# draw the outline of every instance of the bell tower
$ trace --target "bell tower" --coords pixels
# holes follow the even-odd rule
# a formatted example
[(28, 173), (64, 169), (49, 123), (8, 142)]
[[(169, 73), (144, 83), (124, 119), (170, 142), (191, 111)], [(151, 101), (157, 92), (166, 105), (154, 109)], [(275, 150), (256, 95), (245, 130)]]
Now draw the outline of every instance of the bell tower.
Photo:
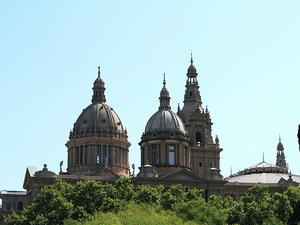
[(276, 162), (276, 166), (284, 168), (287, 168), (288, 170), (285, 158), (284, 149), (283, 145), (281, 141), (281, 137), (279, 137), (279, 142), (277, 146), (277, 153)]
[(197, 78), (198, 74), (196, 69), (193, 63), (193, 59), (192, 54), (190, 64), (186, 74), (187, 78), (185, 87), (186, 87), (184, 98), (184, 104), (182, 109), (178, 108), (177, 114), (181, 117), (184, 123), (189, 135), (191, 143), (191, 155), (190, 159), (192, 171), (201, 177), (205, 179), (210, 179), (210, 175), (212, 170), (220, 172), (220, 153), (222, 150), (219, 146), (219, 140), (217, 136), (214, 143), (212, 136), (212, 124), (209, 112), (207, 106), (205, 110), (203, 109), (202, 104), (201, 96), (199, 90), (199, 86)]

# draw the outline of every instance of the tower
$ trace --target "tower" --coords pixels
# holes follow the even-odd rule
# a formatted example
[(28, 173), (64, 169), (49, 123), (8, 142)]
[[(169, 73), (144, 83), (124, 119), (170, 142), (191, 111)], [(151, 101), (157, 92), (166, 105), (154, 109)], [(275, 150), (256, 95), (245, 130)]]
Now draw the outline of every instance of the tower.
[(68, 151), (68, 174), (80, 174), (97, 176), (103, 169), (107, 168), (116, 174), (121, 177), (129, 177), (129, 170), (128, 155), (130, 144), (128, 141), (128, 137), (127, 132), (124, 128), (119, 117), (112, 107), (106, 104), (105, 89), (105, 84), (100, 75), (100, 67), (98, 67), (98, 76), (93, 85), (93, 89), (92, 104), (85, 108), (78, 118), (74, 125), (73, 129), (70, 133), (69, 140), (66, 144)]
[(276, 162), (276, 166), (288, 169), (285, 158), (284, 149), (283, 145), (281, 141), (281, 137), (279, 135), (279, 141), (277, 147), (277, 153)]
[(190, 139), (191, 143), (190, 158), (191, 167), (192, 171), (201, 177), (205, 179), (209, 179), (212, 170), (220, 172), (220, 153), (222, 150), (219, 146), (219, 140), (217, 136), (214, 143), (211, 132), (212, 132), (212, 124), (209, 112), (207, 106), (205, 110), (203, 109), (202, 104), (201, 96), (199, 90), (199, 86), (197, 78), (198, 74), (196, 69), (193, 63), (193, 58), (191, 54), (191, 61), (186, 74), (187, 78), (185, 87), (186, 87), (184, 98), (184, 104), (182, 110), (178, 107), (178, 114), (182, 119), (188, 132)]
[(157, 112), (153, 114), (146, 124), (145, 130), (142, 135), (140, 144), (141, 148), (141, 165), (150, 165), (155, 169), (159, 176), (162, 176), (171, 172), (184, 168), (189, 168), (190, 162), (190, 145), (185, 127), (180, 117), (171, 110), (169, 92), (166, 87), (166, 82), (164, 76), (163, 85), (161, 90), (159, 99), (160, 101), (160, 105)]

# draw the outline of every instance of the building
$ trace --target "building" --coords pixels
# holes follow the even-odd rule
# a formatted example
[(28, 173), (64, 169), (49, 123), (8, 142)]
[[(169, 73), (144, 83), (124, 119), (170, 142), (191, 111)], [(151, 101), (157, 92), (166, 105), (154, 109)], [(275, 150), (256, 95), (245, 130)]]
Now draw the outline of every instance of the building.
[(288, 165), (286, 162), (283, 145), (279, 136), (279, 141), (277, 147), (276, 164), (274, 165), (270, 163), (265, 162), (263, 157), (263, 161), (253, 166), (247, 168), (235, 174), (229, 176), (227, 179), (228, 182), (225, 185), (225, 191), (226, 195), (232, 196), (235, 200), (239, 200), (241, 196), (245, 195), (248, 189), (256, 184), (268, 185), (270, 193), (274, 194), (275, 192), (282, 193), (290, 186), (298, 187), (300, 183), (300, 176), (289, 173), (288, 169)]
[(224, 185), (226, 182), (220, 173), (220, 153), (222, 150), (219, 146), (218, 137), (215, 144), (213, 141), (212, 134), (212, 124), (208, 110), (203, 109), (197, 78), (198, 74), (191, 56), (191, 63), (187, 71), (187, 75), (186, 88), (184, 98), (184, 105), (182, 109), (178, 108), (177, 114), (171, 110), (169, 92), (166, 87), (166, 81), (164, 76), (163, 85), (159, 98), (160, 104), (157, 112), (153, 114), (146, 124), (145, 131), (142, 135), (140, 144), (141, 148), (141, 163), (140, 172), (136, 177), (132, 179), (135, 184), (149, 184), (153, 185), (160, 184), (167, 186), (180, 183), (190, 188), (202, 188), (205, 192), (205, 198), (213, 194), (224, 195)]
[[(247, 188), (259, 183), (277, 186), (272, 190), (281, 192), (289, 186), (298, 186), (300, 182), (299, 176), (289, 175), (283, 149), (280, 139), (278, 146), (277, 161), (275, 166), (264, 162), (224, 179), (220, 172), (220, 147), (218, 137), (212, 138), (212, 123), (208, 109), (202, 108), (202, 101), (199, 89), (198, 74), (192, 57), (187, 71), (185, 87), (184, 102), (182, 109), (178, 106), (177, 113), (171, 110), (170, 101), (170, 94), (167, 88), (164, 74), (163, 86), (160, 92), (158, 110), (151, 116), (147, 122), (139, 144), (141, 152), (141, 166), (137, 175), (130, 173), (128, 156), (130, 144), (127, 133), (117, 113), (106, 103), (105, 84), (101, 77), (100, 68), (98, 66), (98, 75), (93, 84), (92, 103), (85, 108), (76, 121), (66, 144), (68, 151), (68, 164), (67, 173), (61, 170), (59, 174), (49, 171), (45, 163), (43, 170), (39, 170), (35, 167), (27, 167), (23, 187), (27, 191), (19, 192), (2, 191), (0, 195), (2, 199), (2, 207), (0, 211), (0, 216), (6, 215), (14, 210), (19, 211), (29, 204), (36, 198), (42, 187), (52, 184), (57, 177), (71, 183), (75, 183), (80, 180), (93, 179), (98, 181), (113, 182), (122, 177), (130, 178), (134, 184), (139, 185), (147, 184), (152, 185), (163, 185), (167, 187), (179, 183), (189, 188), (200, 188), (204, 190), (205, 199), (214, 193), (223, 196), (230, 195), (237, 199), (246, 192)], [(261, 182), (262, 176), (267, 177), (275, 174), (283, 174), (279, 180), (274, 179), (269, 182)]]

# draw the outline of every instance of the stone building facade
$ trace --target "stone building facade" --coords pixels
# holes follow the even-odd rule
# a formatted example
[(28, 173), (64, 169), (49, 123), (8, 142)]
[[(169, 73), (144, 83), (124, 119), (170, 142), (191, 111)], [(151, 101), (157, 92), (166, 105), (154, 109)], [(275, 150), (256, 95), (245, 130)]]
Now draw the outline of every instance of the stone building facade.
[(167, 187), (177, 184), (181, 184), (189, 188), (200, 188), (204, 190), (205, 199), (214, 193), (223, 196), (230, 195), (237, 199), (249, 188), (260, 181), (254, 179), (252, 182), (243, 182), (239, 180), (239, 176), (263, 174), (270, 174), (274, 173), (257, 169), (266, 166), (270, 169), (276, 168), (283, 175), (279, 181), (264, 183), (277, 188), (273, 189), (280, 192), (290, 186), (299, 186), (300, 180), (297, 176), (288, 174), (283, 147), (280, 139), (277, 150), (277, 161), (275, 166), (264, 163), (256, 165), (256, 171), (250, 168), (226, 179), (220, 174), (220, 156), (221, 150), (218, 137), (212, 138), (212, 123), (208, 109), (203, 108), (199, 87), (197, 71), (191, 56), (190, 64), (187, 70), (183, 105), (182, 109), (178, 106), (177, 113), (173, 112), (170, 105), (170, 94), (166, 86), (165, 75), (163, 81), (163, 86), (160, 93), (158, 110), (151, 116), (147, 122), (139, 144), (141, 152), (141, 163), (140, 170), (137, 176), (130, 173), (129, 164), (129, 149), (131, 145), (128, 139), (128, 135), (117, 113), (106, 103), (105, 84), (100, 75), (100, 67), (98, 67), (98, 75), (93, 84), (93, 90), (92, 103), (86, 107), (75, 122), (66, 145), (68, 152), (68, 162), (67, 173), (61, 170), (59, 174), (49, 171), (46, 164), (41, 171), (34, 167), (27, 167), (23, 187), (27, 191), (17, 192), (1, 191), (0, 196), (3, 202), (0, 211), (0, 216), (6, 215), (13, 210), (18, 212), (33, 201), (44, 186), (51, 185), (55, 179), (59, 178), (71, 183), (87, 179), (93, 179), (98, 181), (113, 182), (122, 177), (130, 178), (134, 184), (139, 185), (149, 184), (153, 186), (160, 185)]

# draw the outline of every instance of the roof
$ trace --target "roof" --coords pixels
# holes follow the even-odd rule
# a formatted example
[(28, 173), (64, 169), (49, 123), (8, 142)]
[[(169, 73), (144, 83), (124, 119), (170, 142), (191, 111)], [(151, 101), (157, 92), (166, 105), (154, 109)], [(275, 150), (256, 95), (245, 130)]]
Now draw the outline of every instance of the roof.
[(154, 114), (152, 116), (148, 121), (145, 128), (145, 133), (149, 132), (162, 131), (174, 132), (178, 131), (186, 134), (186, 130), (184, 125), (180, 117), (175, 113), (169, 109), (165, 110), (164, 108), (163, 110), (159, 110)]
[(280, 174), (280, 173), (284, 174), (288, 174), (288, 168), (286, 167), (282, 167), (271, 164), (264, 161), (261, 162), (255, 165), (244, 169), (245, 170), (240, 171), (237, 173), (230, 176), (231, 177), (232, 177), (249, 174), (266, 173), (276, 173)]
[[(289, 178), (290, 174), (284, 173), (254, 173), (250, 174), (246, 174), (234, 176), (230, 178), (227, 178), (228, 182), (235, 183), (233, 182), (244, 183), (256, 183), (269, 184), (280, 183), (282, 180), (283, 179), (287, 181)], [(298, 175), (291, 175), (292, 180), (300, 184), (300, 176)]]
[(258, 168), (264, 167), (262, 168), (269, 167), (278, 167), (274, 165), (266, 162), (264, 161), (262, 162), (257, 164), (253, 166), (249, 167), (249, 169), (256, 168), (257, 168), (260, 167)]
[(0, 193), (1, 197), (3, 195), (26, 195), (27, 193), (27, 191), (13, 191), (5, 190), (1, 190)]

